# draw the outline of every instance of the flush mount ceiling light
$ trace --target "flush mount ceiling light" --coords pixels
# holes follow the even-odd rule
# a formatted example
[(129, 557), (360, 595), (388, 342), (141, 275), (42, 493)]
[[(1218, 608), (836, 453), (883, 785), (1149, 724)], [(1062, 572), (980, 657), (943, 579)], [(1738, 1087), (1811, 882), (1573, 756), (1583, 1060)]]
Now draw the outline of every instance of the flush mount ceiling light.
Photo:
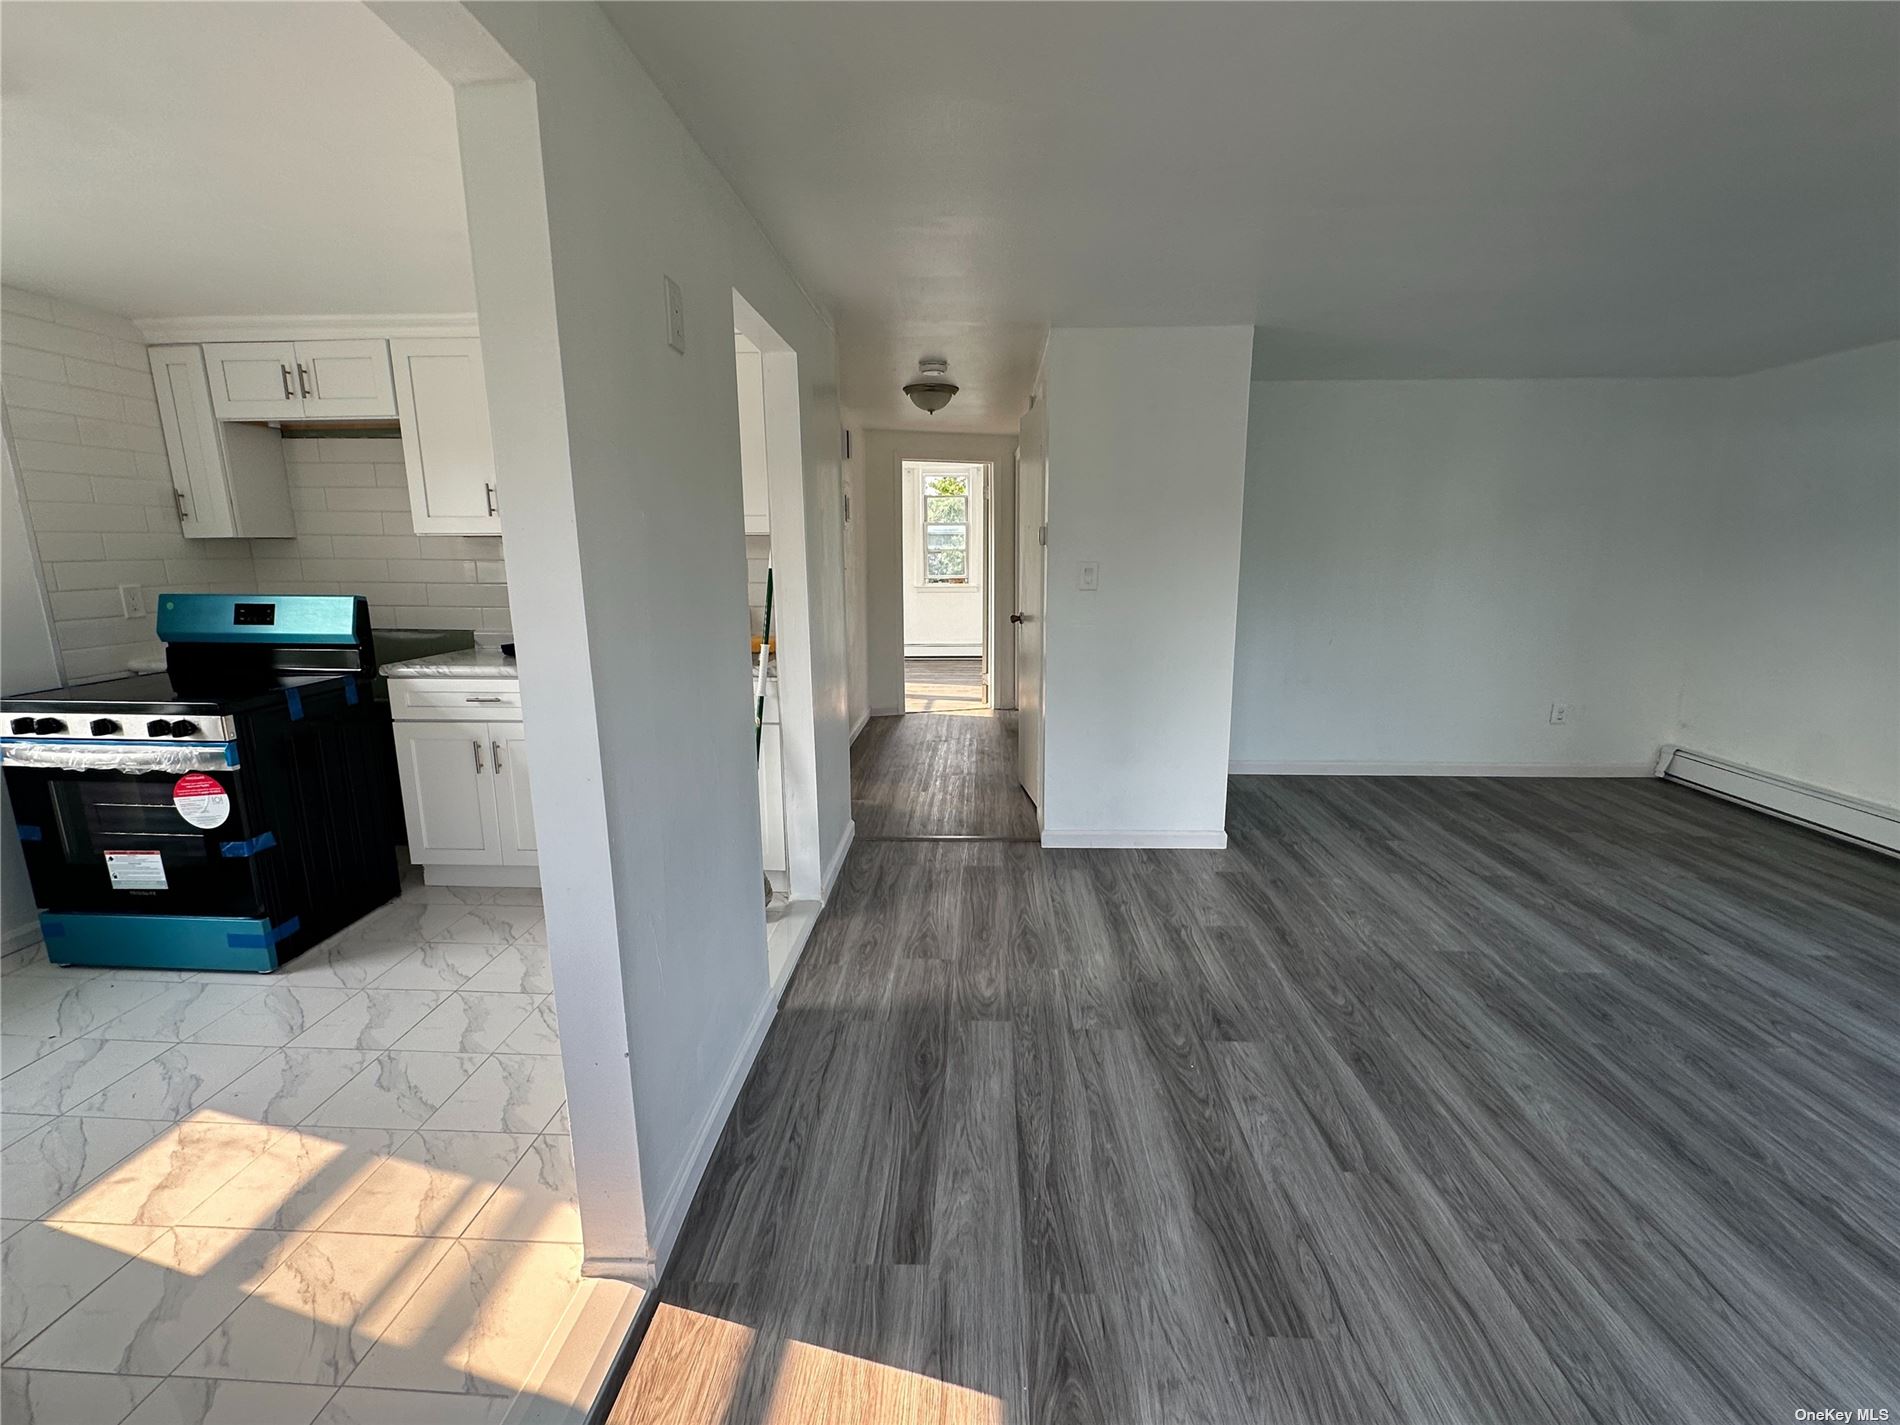
[(942, 378), (947, 374), (947, 361), (941, 358), (924, 358), (919, 363), (920, 379), (905, 385), (902, 390), (918, 408), (932, 415), (944, 408), (957, 393), (960, 387)]

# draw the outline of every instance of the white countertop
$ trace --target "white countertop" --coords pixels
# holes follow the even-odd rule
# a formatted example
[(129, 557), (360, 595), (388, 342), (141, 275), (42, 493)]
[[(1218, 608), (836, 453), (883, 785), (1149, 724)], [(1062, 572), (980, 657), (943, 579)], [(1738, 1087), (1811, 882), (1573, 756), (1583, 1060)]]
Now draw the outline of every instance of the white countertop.
[(496, 646), (477, 646), (470, 648), (385, 664), (379, 670), (386, 676), (396, 678), (501, 678), (514, 679), (518, 677), (516, 662), (512, 657), (505, 657)]

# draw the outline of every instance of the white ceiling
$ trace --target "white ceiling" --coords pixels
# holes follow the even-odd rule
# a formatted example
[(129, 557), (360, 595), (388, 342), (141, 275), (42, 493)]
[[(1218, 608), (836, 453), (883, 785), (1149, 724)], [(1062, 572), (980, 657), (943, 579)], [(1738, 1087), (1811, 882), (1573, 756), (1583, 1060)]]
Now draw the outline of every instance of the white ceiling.
[(446, 82), (364, 6), (338, 3), (224, 3), (9, 3), (0, 9), (0, 276), (7, 282), (131, 316), (466, 313), (474, 307), (452, 94)]
[[(795, 268), (839, 317), (844, 399), (874, 425), (1014, 429), (1046, 324), (1254, 323), (1256, 374), (1285, 378), (1732, 373), (1900, 335), (1900, 7), (1885, 5), (1208, 4), (615, 4), (608, 13)], [(921, 417), (897, 392), (920, 355), (945, 354), (965, 390), (941, 417)]]

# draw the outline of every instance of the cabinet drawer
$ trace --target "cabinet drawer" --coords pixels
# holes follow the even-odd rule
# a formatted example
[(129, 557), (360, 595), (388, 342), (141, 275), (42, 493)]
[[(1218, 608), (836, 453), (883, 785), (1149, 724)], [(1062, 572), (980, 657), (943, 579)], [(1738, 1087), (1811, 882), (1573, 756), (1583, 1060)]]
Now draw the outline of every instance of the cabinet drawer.
[(391, 713), (395, 719), (432, 720), (480, 719), (499, 722), (520, 721), (522, 716), (519, 686), (517, 680), (417, 678), (390, 678)]

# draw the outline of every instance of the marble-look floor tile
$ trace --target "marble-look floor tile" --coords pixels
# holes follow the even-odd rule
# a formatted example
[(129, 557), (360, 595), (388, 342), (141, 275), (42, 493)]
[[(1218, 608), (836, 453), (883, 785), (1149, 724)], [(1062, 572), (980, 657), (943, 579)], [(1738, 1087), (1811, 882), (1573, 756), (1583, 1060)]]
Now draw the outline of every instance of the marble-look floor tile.
[(501, 993), (473, 993), (466, 990), (453, 993), (397, 1041), (396, 1048), (469, 1053), (493, 1052), (532, 1013), (536, 999), (532, 995)]
[(559, 1055), (561, 1047), (554, 998), (550, 995), (538, 1000), (534, 1010), (501, 1046), (500, 1052), (549, 1055)]
[(35, 1223), (0, 1244), (0, 1277), (6, 1285), (0, 1299), (0, 1356), (7, 1358), (153, 1242), (163, 1227), (100, 1225), (77, 1234), (47, 1223)]
[(172, 1125), (154, 1121), (62, 1117), (7, 1147), (0, 1155), (0, 1189), (8, 1213), (36, 1219), (100, 1177)]
[(405, 990), (374, 987), (354, 992), (327, 1015), (296, 1036), (291, 1047), (381, 1050), (394, 1047), (399, 1039), (441, 1003), (447, 992), (439, 990)]
[(498, 946), (511, 942), (543, 917), (540, 906), (505, 905), (492, 902), (477, 906), (401, 902), (375, 921), (377, 933), (395, 931), (401, 937), (414, 936), (423, 940), (472, 943), (485, 942)]
[(180, 1366), (181, 1373), (257, 1381), (303, 1382), (336, 1386), (348, 1378), (451, 1245), (449, 1239), (321, 1231), (302, 1237), (271, 1274)]
[(493, 890), (486, 903), (497, 906), (532, 907), (538, 910), (543, 906), (543, 894), (540, 886), (532, 887), (500, 887)]
[(301, 1122), (374, 1060), (374, 1055), (366, 1051), (294, 1047), (267, 1053), (257, 1064), (205, 1101), (205, 1108), (260, 1123), (291, 1125)]
[(0, 1111), (0, 1148), (11, 1144), (35, 1129), (53, 1120), (54, 1115)]
[(163, 1232), (134, 1260), (74, 1306), (18, 1353), (12, 1363), (29, 1368), (155, 1374), (168, 1374), (269, 1274), (298, 1239), (287, 1234), (179, 1226)]
[(563, 1244), (464, 1241), (455, 1241), (350, 1379), (350, 1385), (506, 1395), (518, 1393), (579, 1282), (580, 1248)]
[(398, 1421), (403, 1425), (500, 1425), (513, 1403), (509, 1396), (452, 1394), (354, 1387), (347, 1386), (337, 1391), (312, 1425), (391, 1425)]
[(83, 979), (62, 987), (59, 992), (14, 1003), (9, 995), (5, 1009), (0, 1011), (0, 1033), (35, 1037), (80, 1038), (166, 990), (165, 982), (112, 976)]
[(301, 1231), (316, 1229), (410, 1136), (407, 1130), (331, 1128), (316, 1130), (286, 1130), (271, 1140), (264, 1152), (182, 1217), (186, 1225)]
[(241, 1006), (263, 992), (258, 985), (215, 984), (187, 981), (162, 987), (161, 992), (94, 1031), (97, 1036), (107, 1038), (174, 1042), (191, 1038), (199, 1030)]
[(3, 1242), (26, 1227), (34, 1224), (31, 1219), (0, 1218), (0, 1242)]
[(561, 1106), (549, 1123), (545, 1131), (550, 1134), (561, 1136), (570, 1136), (572, 1132), (567, 1102), (563, 1101)]
[(578, 1243), (582, 1242), (570, 1137), (544, 1134), (538, 1137), (461, 1235), (478, 1239)]
[(12, 975), (21, 970), (32, 968), (45, 968), (49, 966), (45, 953), (45, 945), (42, 939), (0, 956), (0, 978)]
[(464, 992), (497, 992), (518, 994), (545, 995), (553, 991), (552, 976), (546, 947), (519, 942), (506, 948), (464, 984)]
[[(61, 1221), (169, 1226), (177, 1223), (262, 1154), (283, 1130), (208, 1114), (171, 1125), (42, 1215)], [(80, 1119), (70, 1121), (97, 1124), (121, 1120)]]
[(450, 1237), (461, 1234), (533, 1145), (527, 1135), (423, 1130), (404, 1140), (323, 1223), (324, 1230)]
[(213, 1096), (259, 1062), (269, 1051), (255, 1046), (184, 1043), (173, 1045), (94, 1096), (77, 1104), (71, 1111), (81, 1116), (183, 1119)]
[[(195, 1378), (172, 1376), (151, 1393), (126, 1420), (123, 1425), (311, 1425), (333, 1394), (329, 1387)], [(397, 1413), (389, 1418), (391, 1423), (407, 1418)]]
[(0, 1076), (8, 1075), (74, 1041), (8, 1034), (0, 1036)]
[(160, 1377), (93, 1373), (8, 1369), (0, 1372), (0, 1418), (7, 1425), (118, 1425), (141, 1400), (162, 1382)]
[(281, 1047), (288, 1044), (351, 999), (352, 992), (341, 987), (284, 985), (263, 992), (187, 1037), (203, 1042)]
[(485, 1061), (480, 1056), (418, 1051), (390, 1051), (379, 1056), (303, 1120), (306, 1127), (420, 1127), (447, 1103)]
[(397, 904), (457, 904), (465, 907), (488, 903), (496, 897), (494, 888), (468, 886), (431, 885), (423, 881), (405, 887)]
[(174, 1046), (167, 1043), (89, 1038), (65, 1041), (44, 1056), (0, 1079), (0, 1108), (14, 1112), (64, 1114)]
[(521, 932), (518, 938), (519, 943), (528, 944), (537, 944), (545, 947), (549, 943), (545, 918), (539, 918)]
[(485, 943), (439, 942), (421, 944), (376, 978), (375, 985), (379, 989), (456, 990), (487, 965), (504, 947)]
[(536, 1134), (547, 1130), (552, 1117), (566, 1100), (561, 1060), (554, 1056), (498, 1054), (489, 1057), (425, 1122), (429, 1128)]

